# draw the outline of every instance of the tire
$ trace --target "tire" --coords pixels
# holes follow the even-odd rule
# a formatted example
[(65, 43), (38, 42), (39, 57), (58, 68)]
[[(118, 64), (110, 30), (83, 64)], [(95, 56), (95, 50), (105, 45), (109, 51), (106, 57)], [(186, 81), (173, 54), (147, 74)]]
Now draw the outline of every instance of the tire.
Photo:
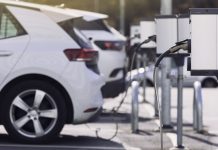
[(218, 86), (217, 82), (213, 79), (205, 79), (202, 83), (202, 87), (207, 88), (214, 88)]
[(14, 86), (4, 94), (3, 102), (2, 109), (1, 107), (4, 116), (3, 120), (3, 124), (9, 135), (13, 140), (23, 143), (43, 143), (48, 142), (52, 140), (58, 136), (64, 125), (66, 120), (66, 106), (64, 102), (63, 97), (59, 90), (50, 84), (46, 82), (35, 80), (29, 80), (31, 81), (26, 81), (19, 83)]

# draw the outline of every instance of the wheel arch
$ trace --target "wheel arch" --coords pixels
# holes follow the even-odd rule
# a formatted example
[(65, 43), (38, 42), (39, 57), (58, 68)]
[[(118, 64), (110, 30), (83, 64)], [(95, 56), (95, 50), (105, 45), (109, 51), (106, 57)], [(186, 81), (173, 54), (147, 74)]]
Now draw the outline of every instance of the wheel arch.
[(218, 86), (218, 82), (215, 78), (211, 77), (208, 77), (204, 78), (201, 82), (202, 86), (204, 86), (204, 84), (207, 80), (211, 80), (215, 82), (216, 84), (216, 88)]
[[(37, 74), (27, 74), (15, 78), (9, 82), (4, 86), (0, 92), (0, 99), (3, 99), (4, 95), (5, 94), (6, 94), (8, 90), (14, 86), (16, 84), (20, 82), (22, 82), (28, 80), (38, 80), (48, 82), (52, 85), (53, 85), (60, 90), (60, 91), (64, 97), (65, 102), (67, 109), (67, 116), (66, 123), (72, 123), (73, 119), (74, 110), (73, 109), (73, 105), (70, 97), (68, 93), (64, 87), (56, 80), (52, 78), (45, 75)], [(0, 100), (0, 106), (2, 106), (2, 100)]]
[(154, 85), (153, 81), (149, 79), (148, 79), (145, 81), (149, 84), (150, 84), (151, 87), (155, 86)]

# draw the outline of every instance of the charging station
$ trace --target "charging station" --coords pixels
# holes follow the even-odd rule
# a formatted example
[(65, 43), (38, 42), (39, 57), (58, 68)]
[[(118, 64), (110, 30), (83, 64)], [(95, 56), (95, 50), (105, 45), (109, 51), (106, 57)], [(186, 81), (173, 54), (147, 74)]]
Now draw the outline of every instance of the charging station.
[(189, 14), (181, 14), (177, 16), (178, 20), (178, 23), (177, 21), (178, 25), (178, 41), (183, 41), (187, 39), (188, 39), (192, 38), (190, 36), (190, 23), (189, 25), (190, 19)]
[[(141, 41), (139, 42), (143, 42), (143, 40), (148, 39), (150, 38), (148, 37), (155, 36), (156, 34), (155, 22), (153, 21), (149, 21), (145, 20), (147, 21), (141, 21), (140, 24), (140, 31), (141, 31), (140, 33)], [(149, 41), (149, 42), (142, 45), (141, 47), (141, 51), (142, 53), (146, 53), (149, 59), (151, 59), (148, 61), (153, 62), (155, 60), (156, 56), (156, 41), (152, 40)]]
[[(171, 47), (175, 45), (177, 42), (185, 40), (190, 38), (189, 14), (180, 14), (178, 15), (167, 15), (157, 16), (155, 20), (156, 24), (157, 42), (157, 54), (158, 56), (162, 54), (166, 51)], [(179, 54), (187, 54), (186, 52), (182, 51), (180, 51)]]
[[(156, 16), (155, 20), (157, 40), (157, 50), (156, 55), (159, 56), (165, 52), (171, 47), (174, 46), (177, 41), (177, 20), (176, 15), (159, 15), (161, 16)], [(160, 106), (162, 107), (163, 127), (165, 129), (172, 129), (173, 127), (171, 123), (171, 112), (170, 108), (171, 102), (171, 89), (170, 91), (171, 86), (169, 76), (170, 69), (171, 64), (171, 61), (168, 57), (166, 61), (168, 61), (161, 64), (161, 85), (160, 83), (162, 91), (161, 96), (162, 105)]]
[(140, 25), (132, 25), (130, 29), (130, 46), (134, 46), (135, 44), (139, 44), (141, 40), (140, 39)]
[[(154, 61), (155, 55), (156, 46), (156, 42), (153, 40), (151, 39), (157, 39), (155, 38), (150, 38), (155, 35), (155, 25), (154, 21), (141, 21), (140, 24), (140, 30), (139, 28), (140, 34), (140, 39), (141, 39), (140, 43), (145, 43), (141, 45), (140, 44), (140, 49), (137, 53), (137, 66), (138, 72), (139, 74), (139, 69), (142, 65), (144, 69), (143, 77), (144, 76), (142, 81), (143, 85), (143, 102), (146, 102), (146, 88), (147, 84), (146, 71), (146, 67), (147, 67), (149, 62)], [(144, 41), (146, 39), (149, 41)], [(150, 61), (149, 59), (150, 57)]]
[(155, 19), (156, 25), (157, 43), (157, 53), (155, 54), (159, 55), (163, 53), (169, 49), (170, 47), (174, 46), (177, 41), (177, 19), (176, 15), (163, 15), (161, 16), (157, 16)]
[(213, 75), (217, 76), (218, 74), (218, 37), (218, 25), (217, 27), (218, 19), (217, 20), (218, 13), (218, 9), (214, 8), (208, 9), (200, 8), (192, 8), (194, 9), (190, 9), (191, 29), (191, 75), (206, 75), (208, 76)]
[[(157, 41), (157, 55), (160, 55), (169, 51), (172, 47), (176, 47), (178, 43), (177, 42), (183, 41), (189, 38), (190, 31), (189, 28), (189, 17), (186, 15), (174, 15), (170, 16), (160, 16), (156, 17), (156, 21)], [(181, 52), (173, 54), (168, 54), (168, 57), (172, 57), (174, 60), (177, 66), (178, 70), (177, 86), (178, 92), (177, 113), (177, 146), (172, 148), (170, 149), (172, 150), (185, 149), (188, 149), (183, 146), (182, 134), (183, 136), (183, 128), (182, 130), (183, 124), (183, 69), (185, 57), (189, 56), (190, 55), (184, 52)]]
[[(155, 22), (153, 21), (141, 21), (140, 24), (140, 28), (141, 34), (140, 32), (141, 41), (142, 43), (144, 39), (148, 39), (150, 36), (155, 35), (156, 35), (155, 24)], [(153, 41), (149, 41), (151, 42), (142, 45), (141, 48), (146, 48), (150, 49), (152, 48), (156, 48), (156, 43)]]

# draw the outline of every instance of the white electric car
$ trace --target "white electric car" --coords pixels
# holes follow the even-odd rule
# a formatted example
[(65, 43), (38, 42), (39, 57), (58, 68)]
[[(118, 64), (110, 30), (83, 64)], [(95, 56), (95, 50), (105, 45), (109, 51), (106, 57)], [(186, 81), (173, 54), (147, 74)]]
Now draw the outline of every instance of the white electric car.
[(126, 54), (125, 50), (126, 42), (126, 38), (113, 28), (106, 23), (105, 20), (108, 16), (104, 14), (97, 13), (79, 10), (71, 9), (64, 9), (69, 12), (76, 13), (83, 16), (83, 20), (76, 20), (75, 23), (77, 27), (81, 30), (83, 34), (93, 42), (98, 48), (99, 56), (99, 60), (98, 64), (100, 72), (105, 75), (106, 84), (103, 86), (102, 91), (103, 97), (107, 98), (108, 97), (115, 97), (125, 90), (125, 78)]
[(86, 47), (82, 47), (75, 36), (71, 37), (56, 23), (75, 18), (72, 14), (66, 14), (56, 8), (37, 5), (29, 3), (5, 0), (0, 0), (0, 123), (3, 124), (10, 136), (14, 139), (22, 142), (35, 143), (45, 142), (52, 139), (58, 135), (64, 124), (69, 123), (75, 124), (85, 122), (98, 112), (103, 103), (102, 95), (100, 90), (104, 83), (104, 79), (100, 76), (96, 67), (97, 56), (98, 52)]

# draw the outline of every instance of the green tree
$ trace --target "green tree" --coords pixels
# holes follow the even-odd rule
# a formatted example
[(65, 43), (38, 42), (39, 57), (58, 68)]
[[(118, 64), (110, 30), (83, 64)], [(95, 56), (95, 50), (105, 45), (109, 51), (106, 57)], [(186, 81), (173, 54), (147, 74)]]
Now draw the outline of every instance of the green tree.
[[(125, 18), (126, 28), (125, 30), (128, 35), (129, 31), (129, 26), (132, 24), (139, 23), (139, 20), (147, 18), (151, 19), (150, 18), (154, 17), (154, 14), (157, 14), (159, 11), (159, 0), (126, 0), (126, 9), (125, 7), (126, 16)], [(91, 11), (95, 11), (94, 0), (24, 0), (28, 2), (29, 2), (45, 4), (52, 5), (52, 6), (59, 5), (63, 3), (65, 4), (65, 7), (77, 9), (79, 9)], [(107, 14), (111, 17), (108, 20), (109, 23), (117, 29), (119, 29), (119, 0), (99, 0), (99, 10), (98, 12)]]
[[(129, 33), (129, 29), (131, 24), (139, 24), (140, 19), (141, 20), (154, 20), (155, 15), (158, 15), (160, 11), (160, 0), (125, 0), (126, 4), (125, 13), (126, 11), (126, 16), (125, 21), (126, 27), (125, 31), (128, 36)], [(187, 13), (189, 12), (189, 8), (194, 7), (210, 7), (214, 8), (218, 7), (218, 1), (216, 0), (172, 0), (173, 4), (173, 13)], [(59, 5), (63, 3), (65, 4), (65, 7), (79, 9), (91, 11), (95, 11), (95, 0), (24, 0), (30, 2), (46, 4), (56, 6), (54, 5)], [(107, 14), (111, 17), (108, 20), (109, 23), (117, 29), (119, 29), (119, 0), (98, 0), (99, 4), (99, 8), (98, 12)]]

